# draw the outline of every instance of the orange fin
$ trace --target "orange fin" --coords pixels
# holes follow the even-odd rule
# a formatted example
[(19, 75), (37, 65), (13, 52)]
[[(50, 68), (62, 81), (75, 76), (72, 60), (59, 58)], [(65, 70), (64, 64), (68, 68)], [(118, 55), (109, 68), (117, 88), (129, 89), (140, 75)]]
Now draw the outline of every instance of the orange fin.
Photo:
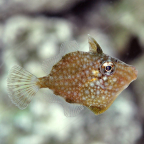
[(89, 51), (92, 52), (100, 54), (104, 53), (103, 52), (100, 46), (93, 37), (91, 37), (88, 33), (88, 39), (89, 47)]

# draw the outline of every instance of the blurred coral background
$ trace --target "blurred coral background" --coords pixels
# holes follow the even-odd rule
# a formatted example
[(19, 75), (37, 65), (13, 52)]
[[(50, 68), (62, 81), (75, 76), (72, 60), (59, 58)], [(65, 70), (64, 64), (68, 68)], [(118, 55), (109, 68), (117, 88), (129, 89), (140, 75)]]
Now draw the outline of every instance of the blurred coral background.
[[(144, 144), (144, 71), (144, 0), (0, 0), (0, 144)], [(88, 50), (87, 34), (92, 35), (98, 42), (101, 46), (104, 52), (110, 55), (118, 58), (127, 63), (135, 66), (139, 71), (137, 80), (132, 83), (127, 89), (123, 91), (108, 110), (103, 114), (96, 116), (91, 111), (86, 108), (76, 117), (65, 117), (62, 108), (59, 104), (45, 102), (42, 91), (39, 92), (33, 100), (29, 107), (24, 110), (20, 110), (12, 104), (8, 96), (6, 82), (8, 73), (12, 66), (18, 64), (37, 76), (41, 77), (45, 75), (41, 68), (41, 64), (44, 59), (54, 56), (58, 53), (62, 42), (76, 40), (84, 51)]]

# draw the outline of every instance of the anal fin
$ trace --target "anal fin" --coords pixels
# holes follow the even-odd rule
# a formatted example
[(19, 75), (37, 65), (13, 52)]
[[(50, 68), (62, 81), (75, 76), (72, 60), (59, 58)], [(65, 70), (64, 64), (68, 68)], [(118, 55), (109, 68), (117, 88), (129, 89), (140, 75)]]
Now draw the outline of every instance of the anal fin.
[(74, 117), (78, 115), (84, 108), (84, 106), (76, 104), (72, 104), (68, 103), (61, 97), (57, 96), (54, 94), (53, 93), (51, 90), (47, 89), (45, 89), (45, 92), (43, 92), (45, 100), (49, 103), (57, 103), (61, 105), (64, 111), (64, 115), (67, 117)]

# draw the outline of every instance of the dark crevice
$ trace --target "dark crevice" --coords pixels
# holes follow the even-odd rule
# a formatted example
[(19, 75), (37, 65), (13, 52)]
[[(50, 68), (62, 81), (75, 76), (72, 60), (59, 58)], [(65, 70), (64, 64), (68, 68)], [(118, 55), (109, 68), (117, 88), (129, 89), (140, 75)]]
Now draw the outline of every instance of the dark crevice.
[(86, 13), (90, 11), (92, 10), (90, 9), (96, 8), (96, 5), (97, 7), (100, 3), (104, 3), (104, 2), (111, 5), (118, 1), (121, 1), (119, 0), (81, 0), (78, 2), (72, 7), (70, 9), (64, 10), (60, 12), (50, 12), (44, 11), (36, 14), (32, 14), (36, 16), (41, 15), (48, 17), (67, 17), (67, 15), (72, 15), (79, 18), (82, 18), (85, 14)]
[(144, 121), (141, 123), (142, 127), (142, 135), (140, 139), (135, 143), (138, 144), (144, 144)]
[(95, 6), (102, 1), (98, 0), (84, 0), (86, 1), (81, 1), (81, 2), (76, 4), (69, 12), (69, 13), (78, 17), (80, 17), (84, 16), (84, 14), (88, 12), (92, 9), (95, 7), (93, 6)]
[[(140, 44), (139, 40), (137, 36), (132, 36), (129, 41), (126, 47), (126, 48), (120, 56), (120, 59), (125, 62), (128, 63), (134, 60), (135, 59), (136, 59), (141, 55), (143, 54), (144, 50), (144, 49)], [(132, 98), (136, 105), (139, 110), (140, 107), (140, 100), (137, 96), (137, 92), (134, 87), (135, 87), (133, 83), (128, 87), (132, 93)], [(143, 118), (140, 113), (137, 113), (136, 118), (138, 118), (142, 125), (142, 135), (136, 143), (137, 144), (143, 144), (144, 140), (144, 123)]]
[[(139, 114), (141, 113), (137, 113), (136, 118), (137, 120), (138, 118), (139, 123), (140, 121), (142, 128), (141, 126), (142, 131), (141, 134), (142, 134), (140, 138), (137, 140), (136, 144), (144, 144), (144, 122), (143, 117)], [(137, 97), (137, 93), (134, 89), (133, 87), (135, 86), (132, 84), (130, 84), (129, 88), (132, 93), (132, 96), (133, 100), (137, 106), (138, 110), (139, 108), (139, 102), (140, 102), (138, 98)]]
[(134, 36), (132, 36), (128, 44), (126, 50), (125, 48), (125, 52), (124, 50), (120, 57), (121, 60), (127, 63), (128, 63), (133, 60), (137, 58), (141, 55), (142, 55), (144, 51), (143, 52), (144, 47), (143, 49), (139, 42), (138, 37)]
[[(86, 15), (90, 15), (88, 13), (95, 9), (98, 11), (100, 10), (97, 10), (101, 7), (100, 5), (105, 3), (106, 4), (112, 5), (113, 4), (116, 2), (121, 1), (119, 0), (79, 0), (79, 2), (78, 2), (70, 8), (62, 11), (56, 12), (52, 12), (44, 11), (37, 13), (28, 13), (29, 16), (35, 17), (42, 16), (50, 18), (63, 18), (69, 21), (70, 21), (75, 24), (78, 29), (79, 27), (79, 30), (84, 28), (85, 30), (85, 27), (92, 27), (92, 25), (88, 25), (91, 23), (86, 19)], [(104, 24), (100, 23), (100, 26), (103, 27), (103, 25)]]
[[(125, 62), (128, 63), (129, 63), (135, 59), (136, 59), (141, 55), (142, 55), (144, 51), (143, 49), (144, 49), (140, 44), (138, 37), (134, 36), (132, 36), (129, 41), (126, 47), (126, 48), (120, 56), (120, 59)], [(130, 84), (129, 88), (132, 92), (133, 99), (135, 103), (137, 106), (138, 108), (139, 106), (139, 100), (137, 96), (137, 91), (135, 91), (133, 83), (131, 84)]]
[(71, 8), (67, 10), (64, 10), (60, 12), (50, 12), (44, 11), (33, 15), (36, 15), (34, 16), (42, 15), (46, 17), (64, 17), (64, 18), (70, 15), (72, 15), (76, 17), (82, 18), (86, 12), (90, 11), (93, 7), (95, 5), (101, 1), (99, 0), (82, 0), (77, 3)]
[(137, 97), (137, 93), (134, 88), (135, 87), (133, 83), (131, 83), (128, 88), (132, 93), (132, 96), (133, 100), (139, 109), (139, 99)]

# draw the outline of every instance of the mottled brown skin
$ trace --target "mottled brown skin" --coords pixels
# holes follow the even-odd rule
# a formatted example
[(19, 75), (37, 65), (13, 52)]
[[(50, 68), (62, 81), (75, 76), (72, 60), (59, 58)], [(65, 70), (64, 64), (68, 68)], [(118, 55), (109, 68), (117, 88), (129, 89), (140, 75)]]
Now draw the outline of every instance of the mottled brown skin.
[[(103, 53), (101, 48), (93, 38), (89, 38), (90, 52), (84, 52), (78, 51), (67, 54), (64, 56), (62, 58), (56, 65), (54, 65), (49, 75), (45, 77), (39, 78), (38, 86), (39, 84), (40, 88), (48, 88), (52, 90), (53, 90), (54, 94), (63, 97), (69, 103), (75, 103), (83, 105), (87, 107), (91, 110), (96, 114), (100, 114), (107, 110), (111, 105), (116, 98), (130, 83), (131, 82), (136, 79), (137, 75), (137, 72), (134, 67), (128, 65), (124, 63), (117, 59), (111, 57)], [(103, 65), (103, 63), (108, 61), (110, 61), (115, 64), (114, 65), (114, 73), (107, 75), (101, 71), (101, 65)]]
[[(31, 101), (36, 94), (40, 88), (48, 88), (52, 90), (54, 94), (50, 92), (48, 96), (53, 101), (57, 101), (63, 106), (65, 115), (70, 116), (75, 116), (83, 109), (83, 105), (87, 107), (96, 114), (101, 114), (109, 108), (116, 98), (131, 82), (137, 78), (137, 72), (134, 67), (126, 64), (117, 59), (104, 54), (99, 44), (90, 36), (88, 36), (89, 48), (89, 52), (81, 52), (76, 42), (70, 42), (64, 43), (61, 47), (59, 55), (50, 59), (46, 60), (43, 64), (43, 69), (50, 74), (44, 77), (38, 78), (26, 70), (19, 66), (14, 66), (11, 70), (8, 76), (7, 82), (9, 97), (14, 104), (21, 109), (25, 109)], [(79, 105), (69, 105), (55, 96), (55, 95), (60, 96), (64, 98), (66, 102), (70, 103), (81, 104)], [(51, 72), (49, 70), (52, 68)]]

